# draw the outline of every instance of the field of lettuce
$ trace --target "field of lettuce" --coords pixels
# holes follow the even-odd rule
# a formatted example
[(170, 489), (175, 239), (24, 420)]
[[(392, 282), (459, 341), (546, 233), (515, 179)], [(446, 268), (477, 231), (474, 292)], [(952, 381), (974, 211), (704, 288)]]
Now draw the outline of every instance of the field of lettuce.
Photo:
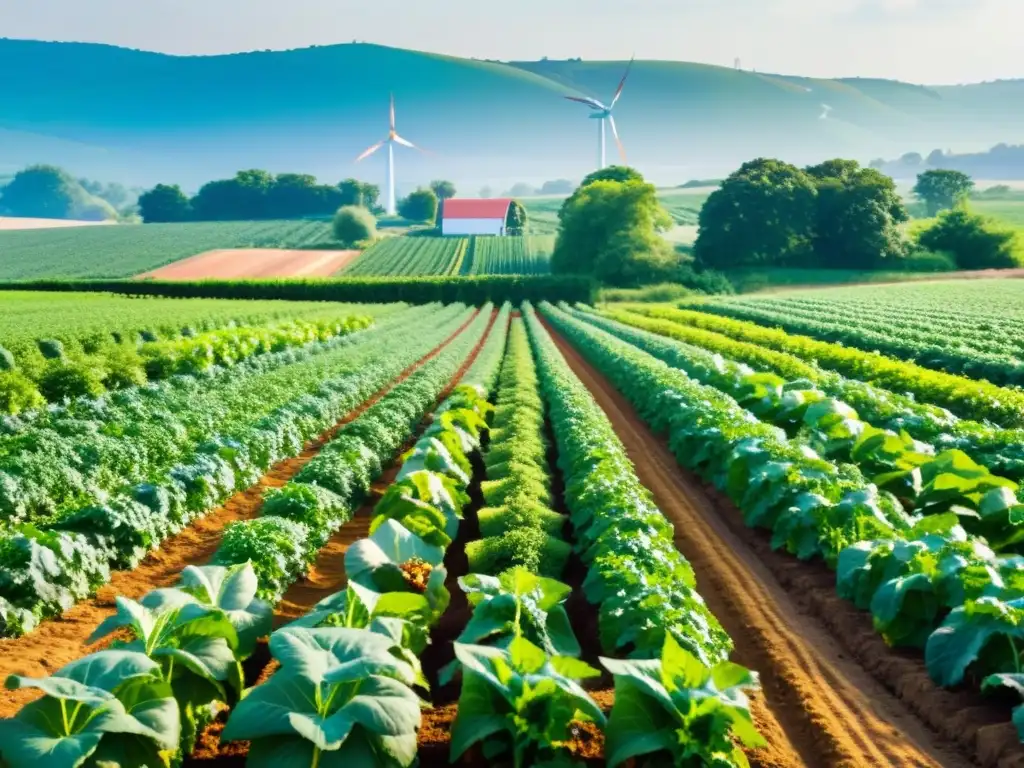
[[(49, 295), (0, 295), (0, 398), (0, 592), (0, 765), (333, 768), (353, 766), (925, 766), (1012, 765), (1024, 758), (1024, 633), (1024, 411), (1020, 391), (697, 309), (654, 305), (390, 305), (138, 299), (65, 293), (59, 315), (43, 317)], [(95, 387), (54, 389), (54, 383), (89, 379)]]

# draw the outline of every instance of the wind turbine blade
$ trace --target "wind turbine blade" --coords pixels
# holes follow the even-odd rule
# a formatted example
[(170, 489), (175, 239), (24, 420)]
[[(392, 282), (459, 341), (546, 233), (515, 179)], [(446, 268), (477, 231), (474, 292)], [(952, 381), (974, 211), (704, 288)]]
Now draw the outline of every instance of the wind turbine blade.
[(603, 110), (607, 109), (603, 104), (595, 99), (589, 98), (590, 97), (583, 98), (571, 96), (566, 96), (565, 98), (572, 101), (584, 104), (596, 110)]
[(610, 106), (609, 109), (613, 108), (623, 92), (625, 84), (629, 75), (635, 59), (635, 54), (631, 59), (616, 91)]
[(368, 157), (381, 148), (386, 142), (386, 140), (382, 140), (369, 148), (356, 158), (355, 162), (359, 162), (364, 159)]
[(617, 131), (617, 128), (613, 117), (609, 114), (608, 119), (610, 127), (618, 148), (620, 157), (624, 164), (627, 163), (626, 151)]
[(390, 96), (390, 130), (393, 134), (396, 129), (395, 104), (393, 93)]
[(428, 155), (433, 153), (405, 139), (397, 134), (395, 134), (392, 138), (395, 142), (404, 146), (415, 149), (420, 152)]

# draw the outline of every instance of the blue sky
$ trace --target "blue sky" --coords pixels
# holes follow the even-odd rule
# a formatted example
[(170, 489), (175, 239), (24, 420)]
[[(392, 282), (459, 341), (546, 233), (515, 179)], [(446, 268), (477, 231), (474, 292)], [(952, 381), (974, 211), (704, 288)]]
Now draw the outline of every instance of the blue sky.
[(889, 77), (924, 83), (956, 83), (1024, 76), (1024, 58), (1019, 38), (1024, 21), (1024, 0), (432, 0), (64, 0), (0, 0), (0, 36), (100, 42), (182, 54), (203, 54), (260, 49), (280, 49), (358, 40), (480, 58), (519, 59), (582, 57), (586, 59), (627, 58), (635, 49), (638, 57), (708, 62), (730, 66), (740, 57), (744, 68), (803, 75)]

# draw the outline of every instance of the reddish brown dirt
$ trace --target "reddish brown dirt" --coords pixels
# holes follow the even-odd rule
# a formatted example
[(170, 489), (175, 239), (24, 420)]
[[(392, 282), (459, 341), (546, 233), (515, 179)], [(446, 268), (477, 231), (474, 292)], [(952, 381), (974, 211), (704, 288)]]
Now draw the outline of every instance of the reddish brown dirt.
[(187, 258), (139, 275), (140, 279), (149, 278), (169, 280), (225, 279), (287, 277), (328, 277), (342, 269), (358, 256), (360, 252), (355, 250), (290, 250), (263, 248), (250, 249), (229, 249), (213, 250)]
[[(695, 568), (701, 593), (736, 644), (734, 660), (760, 672), (765, 706), (755, 708), (755, 715), (770, 746), (753, 755), (762, 765), (783, 766), (936, 766), (957, 767), (972, 764), (949, 743), (935, 734), (902, 702), (853, 660), (832, 634), (804, 612), (762, 559), (763, 553), (750, 544), (758, 535), (744, 528), (733, 530), (724, 519), (740, 519), (735, 509), (717, 509), (694, 478), (679, 468), (666, 444), (650, 431), (625, 399), (564, 340), (552, 334), (568, 362), (610, 418), (643, 484), (652, 491), (660, 508), (675, 525), (677, 546)], [(839, 610), (843, 604), (834, 594), (834, 584), (829, 587)]]
[[(73, 660), (103, 647), (105, 641), (85, 646), (86, 639), (103, 620), (114, 612), (116, 595), (137, 599), (153, 589), (173, 585), (186, 565), (206, 563), (219, 546), (224, 527), (231, 522), (257, 517), (266, 489), (284, 485), (312, 460), (341, 427), (355, 419), (463, 332), (476, 316), (475, 312), (455, 332), (326, 432), (308, 444), (299, 456), (281, 462), (250, 488), (234, 495), (223, 505), (164, 542), (160, 548), (151, 552), (136, 569), (114, 573), (110, 583), (101, 588), (95, 597), (79, 603), (60, 617), (46, 621), (33, 631), (19, 638), (0, 640), (0, 681), (12, 674), (45, 676)], [(4, 689), (0, 694), (0, 717), (9, 717), (39, 693), (29, 689), (10, 691)]]

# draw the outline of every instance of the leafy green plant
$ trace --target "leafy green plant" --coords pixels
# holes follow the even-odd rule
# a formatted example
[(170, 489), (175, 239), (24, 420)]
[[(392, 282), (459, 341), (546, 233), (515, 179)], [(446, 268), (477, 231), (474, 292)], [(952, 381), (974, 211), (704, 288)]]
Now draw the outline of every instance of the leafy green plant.
[(106, 650), (83, 657), (63, 667), (50, 677), (38, 679), (16, 676), (9, 677), (6, 682), (7, 689), (33, 688), (42, 691), (43, 697), (25, 706), (12, 718), (0, 720), (0, 752), (9, 768), (38, 768), (45, 765), (78, 766), (167, 766), (169, 755), (177, 751), (180, 731), (178, 703), (170, 685), (163, 677), (159, 664), (142, 653), (126, 650)]
[(446, 548), (456, 535), (464, 504), (469, 500), (462, 487), (448, 475), (428, 470), (418, 470), (403, 474), (401, 479), (390, 485), (374, 509), (374, 516), (370, 528), (371, 535), (387, 520), (395, 520), (430, 545)]
[(474, 744), (481, 743), (485, 759), (510, 758), (516, 768), (548, 764), (569, 758), (573, 741), (573, 731), (578, 724), (590, 722), (604, 727), (605, 715), (577, 681), (599, 675), (598, 671), (578, 659), (561, 656), (549, 656), (523, 637), (517, 637), (505, 648), (455, 644), (456, 657), (463, 667), (463, 680), (457, 715), (451, 727), (451, 759), (456, 760)]
[(16, 415), (24, 411), (42, 406), (46, 402), (33, 381), (18, 371), (10, 370), (0, 370), (0, 413)]
[(48, 401), (58, 403), (63, 401), (80, 397), (95, 397), (101, 394), (104, 390), (100, 373), (85, 363), (74, 363), (54, 362), (48, 366), (38, 382), (39, 391)]
[(344, 768), (348, 766), (411, 766), (416, 758), (417, 731), (420, 721), (420, 700), (410, 686), (416, 681), (413, 668), (393, 655), (391, 640), (378, 634), (358, 629), (283, 629), (272, 635), (269, 648), (282, 667), (265, 683), (251, 690), (232, 712), (221, 738), (225, 741), (251, 740), (247, 764), (256, 768)]
[(214, 565), (234, 565), (240, 563), (251, 562), (260, 586), (258, 597), (275, 603), (290, 585), (309, 565), (312, 555), (308, 542), (308, 530), (305, 525), (284, 518), (268, 516), (229, 524), (226, 528), (220, 546), (214, 556)]
[(378, 526), (374, 533), (350, 546), (345, 552), (345, 568), (349, 581), (357, 583), (374, 592), (410, 592), (425, 596), (435, 613), (442, 614), (451, 598), (445, 586), (446, 571), (443, 565), (444, 549), (427, 543), (396, 521), (388, 519)]
[(37, 343), (39, 351), (46, 360), (60, 360), (64, 358), (65, 354), (64, 344), (59, 339), (40, 339)]
[[(466, 594), (474, 613), (458, 638), (458, 643), (508, 648), (515, 638), (523, 637), (549, 654), (572, 657), (580, 656), (580, 647), (571, 627), (564, 605), (571, 593), (570, 587), (553, 579), (543, 578), (521, 567), (506, 570), (498, 577), (479, 574), (470, 574), (459, 579), (459, 585)], [(458, 668), (457, 660), (440, 673), (442, 685), (448, 681)]]
[(725, 661), (708, 668), (668, 635), (660, 658), (647, 660), (622, 660), (602, 658), (601, 662), (615, 677), (615, 702), (606, 728), (606, 761), (613, 768), (635, 758), (664, 757), (674, 765), (748, 766), (748, 761), (740, 745), (754, 747), (765, 744), (752, 722), (746, 690), (757, 687), (757, 675), (739, 665)]

